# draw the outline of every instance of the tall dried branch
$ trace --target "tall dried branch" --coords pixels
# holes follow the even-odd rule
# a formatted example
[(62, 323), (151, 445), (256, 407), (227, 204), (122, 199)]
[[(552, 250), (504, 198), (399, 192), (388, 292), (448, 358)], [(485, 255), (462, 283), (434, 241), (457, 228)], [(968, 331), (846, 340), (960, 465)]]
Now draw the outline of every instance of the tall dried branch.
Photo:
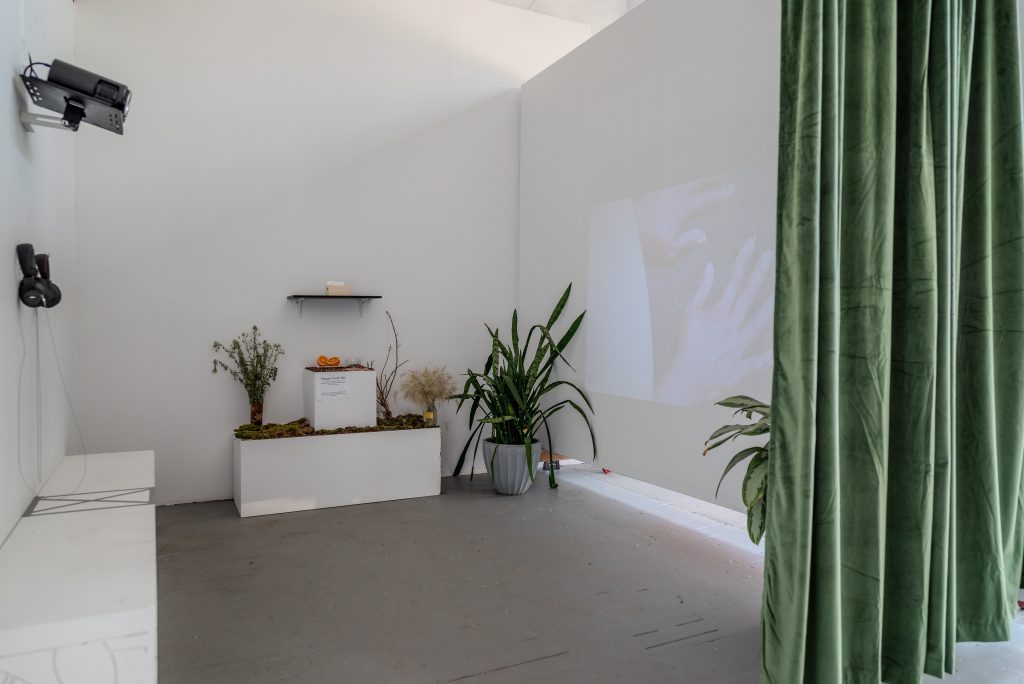
[[(399, 351), (400, 345), (395, 324), (390, 312), (386, 311), (393, 332), (394, 344), (388, 347), (386, 356), (381, 370), (376, 379), (376, 390), (378, 411), (383, 418), (390, 420), (393, 416), (389, 402), (391, 393), (401, 367), (409, 361), (399, 361)], [(388, 369), (388, 361), (392, 361), (392, 367)], [(392, 360), (392, 351), (395, 355)]]

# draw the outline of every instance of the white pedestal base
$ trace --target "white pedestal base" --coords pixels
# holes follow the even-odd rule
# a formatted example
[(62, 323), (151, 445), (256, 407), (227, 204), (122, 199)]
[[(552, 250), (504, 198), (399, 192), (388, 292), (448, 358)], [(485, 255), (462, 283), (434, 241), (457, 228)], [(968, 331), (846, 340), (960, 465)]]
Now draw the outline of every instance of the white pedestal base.
[(234, 501), (241, 517), (245, 517), (435, 495), (440, 494), (440, 430), (436, 428), (259, 440), (234, 440)]

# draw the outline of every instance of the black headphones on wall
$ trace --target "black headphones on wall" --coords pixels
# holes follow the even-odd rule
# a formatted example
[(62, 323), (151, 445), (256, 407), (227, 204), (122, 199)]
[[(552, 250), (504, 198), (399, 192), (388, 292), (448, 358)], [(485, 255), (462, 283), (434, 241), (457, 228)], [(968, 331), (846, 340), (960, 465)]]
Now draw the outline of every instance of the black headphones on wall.
[(50, 279), (49, 254), (35, 254), (33, 244), (24, 243), (17, 246), (17, 254), (23, 276), (19, 286), (19, 297), (22, 303), (29, 307), (35, 308), (39, 307), (54, 308), (61, 300), (61, 291)]

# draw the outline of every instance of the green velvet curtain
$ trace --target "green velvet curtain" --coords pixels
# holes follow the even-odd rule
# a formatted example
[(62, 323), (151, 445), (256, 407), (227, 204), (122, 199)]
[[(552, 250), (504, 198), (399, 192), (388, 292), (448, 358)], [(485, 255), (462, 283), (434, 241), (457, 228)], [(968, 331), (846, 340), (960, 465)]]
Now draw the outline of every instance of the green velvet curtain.
[(1024, 198), (1020, 72), (1016, 0), (940, 1), (783, 0), (773, 431), (766, 540), (762, 681), (777, 684), (911, 682), (952, 670), (955, 642), (1008, 639), (1024, 552)]

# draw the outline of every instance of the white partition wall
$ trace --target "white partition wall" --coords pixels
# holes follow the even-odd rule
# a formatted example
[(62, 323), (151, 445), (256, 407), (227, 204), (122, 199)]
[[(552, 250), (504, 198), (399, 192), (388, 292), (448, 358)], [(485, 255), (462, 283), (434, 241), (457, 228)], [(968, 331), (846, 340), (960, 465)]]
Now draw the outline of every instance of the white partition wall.
[[(715, 427), (730, 421), (729, 411), (711, 406), (717, 400), (738, 392), (770, 399), (771, 305), (775, 216), (779, 3), (747, 0), (649, 0), (536, 77), (523, 87), (519, 291), (520, 311), (532, 321), (546, 315), (569, 280), (575, 284), (571, 309), (588, 308), (588, 320), (570, 355), (595, 403), (601, 465), (710, 501), (728, 454), (701, 455), (704, 439)], [(586, 459), (590, 443), (577, 420), (557, 430), (555, 450)], [(738, 508), (738, 480), (728, 480), (720, 502)]]
[[(1, 543), (64, 454), (82, 448), (78, 439), (72, 439), (72, 420), (56, 368), (58, 359), (70, 389), (74, 392), (76, 361), (75, 311), (78, 303), (75, 162), (74, 136), (54, 130), (31, 133), (24, 129), (18, 117), (28, 97), (16, 76), (27, 66), (29, 51), (36, 60), (73, 59), (75, 4), (61, 0), (21, 1), (0, 3), (0, 61), (7, 76), (0, 93), (0, 264), (0, 539)], [(52, 276), (64, 293), (61, 305), (44, 313), (20, 305), (17, 294), (21, 273), (15, 258), (15, 246), (21, 242), (34, 243), (38, 252), (51, 254)]]
[[(77, 4), (76, 58), (80, 64), (128, 84), (134, 100), (123, 138), (85, 129), (77, 135), (82, 334), (78, 349), (81, 396), (91, 398), (78, 414), (91, 449), (119, 450), (151, 445), (156, 449), (160, 504), (231, 497), (232, 429), (249, 418), (244, 390), (225, 376), (210, 374), (213, 340), (228, 341), (254, 324), (287, 351), (264, 407), (266, 421), (288, 421), (302, 416), (302, 369), (321, 355), (355, 357), (381, 365), (392, 338), (386, 310), (393, 314), (409, 369), (431, 364), (462, 372), (489, 348), (483, 322), (494, 311), (506, 316), (514, 306), (519, 142), (519, 85), (590, 36), (590, 27), (481, 0), (297, 0), (288, 2), (91, 0)], [(286, 295), (322, 292), (326, 280), (345, 280), (359, 293), (383, 295), (365, 306), (306, 301), (301, 317)], [(466, 434), (466, 420), (449, 401), (442, 409), (444, 467), (451, 471)], [(148, 382), (140, 383), (125, 368), (151, 366)], [(394, 409), (420, 410), (396, 395)]]

